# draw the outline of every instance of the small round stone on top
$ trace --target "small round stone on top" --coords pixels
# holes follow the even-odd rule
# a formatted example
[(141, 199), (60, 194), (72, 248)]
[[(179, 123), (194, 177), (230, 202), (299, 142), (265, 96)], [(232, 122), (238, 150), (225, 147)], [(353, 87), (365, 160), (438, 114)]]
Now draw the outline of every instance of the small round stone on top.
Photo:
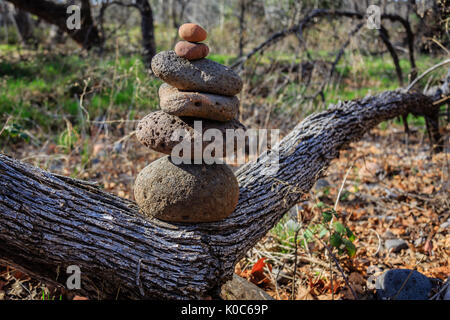
[(199, 42), (204, 41), (207, 37), (207, 31), (197, 24), (193, 23), (184, 23), (179, 29), (179, 37), (187, 41), (194, 42)]

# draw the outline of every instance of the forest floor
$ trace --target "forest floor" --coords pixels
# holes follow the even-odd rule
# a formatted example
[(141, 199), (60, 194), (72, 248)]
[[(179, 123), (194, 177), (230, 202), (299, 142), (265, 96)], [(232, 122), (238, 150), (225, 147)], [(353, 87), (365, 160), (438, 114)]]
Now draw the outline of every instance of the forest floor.
[[(374, 129), (359, 142), (352, 143), (348, 149), (341, 152), (340, 157), (332, 162), (324, 178), (319, 181), (305, 200), (292, 209), (279, 223), (236, 267), (237, 273), (262, 287), (272, 296), (277, 299), (355, 299), (333, 261), (333, 281), (330, 277), (330, 261), (323, 243), (316, 238), (304, 237), (310, 231), (315, 232), (315, 226), (320, 225), (323, 211), (335, 207), (340, 221), (351, 230), (355, 237), (356, 253), (351, 259), (347, 253), (340, 255), (333, 251), (359, 299), (375, 299), (374, 280), (382, 271), (393, 269), (414, 269), (435, 280), (436, 287), (450, 275), (450, 208), (449, 193), (450, 189), (448, 153), (430, 154), (424, 133), (417, 131), (407, 138), (401, 127), (391, 125), (388, 130)], [(407, 243), (397, 253), (385, 246), (388, 239), (401, 239)], [(293, 287), (294, 265), (297, 265), (296, 281)], [(296, 256), (295, 239), (296, 233), (298, 246)], [(336, 205), (336, 200), (341, 189), (339, 201)], [(448, 126), (445, 134), (448, 142)], [(304, 247), (304, 238), (309, 247)]]
[[(255, 283), (276, 299), (354, 299), (339, 269), (332, 263), (333, 280), (330, 276), (330, 261), (324, 246), (327, 236), (319, 235), (323, 211), (336, 207), (337, 220), (350, 229), (354, 235), (355, 254), (350, 258), (348, 253), (334, 254), (359, 299), (375, 299), (373, 284), (373, 275), (387, 269), (400, 268), (414, 269), (436, 279), (436, 284), (445, 280), (450, 273), (450, 243), (449, 162), (447, 152), (431, 155), (426, 132), (416, 129), (407, 138), (401, 126), (388, 122), (375, 128), (360, 141), (353, 143), (335, 160), (307, 197), (289, 212), (247, 255), (236, 267), (236, 273)], [(143, 148), (131, 135), (121, 139), (99, 129), (94, 135), (91, 158), (84, 167), (80, 167), (82, 154), (75, 149), (69, 154), (56, 144), (48, 143), (38, 149), (31, 144), (18, 145), (11, 155), (53, 172), (72, 176), (75, 171), (78, 178), (95, 181), (107, 191), (129, 199), (133, 199), (133, 182), (138, 172), (161, 155)], [(0, 266), (0, 299), (73, 299), (72, 294), (42, 284), (23, 273), (6, 266)], [(406, 247), (396, 253), (386, 249), (385, 241), (392, 238), (406, 240)], [(441, 129), (448, 144), (449, 126)], [(335, 203), (339, 192), (339, 202)]]
[[(374, 299), (372, 277), (383, 270), (394, 268), (410, 268), (442, 281), (450, 275), (449, 198), (448, 123), (442, 118), (444, 140), (447, 152), (431, 155), (423, 117), (414, 118), (410, 115), (407, 120), (413, 133), (407, 138), (398, 120), (384, 122), (342, 152), (308, 195), (283, 218), (247, 255), (236, 267), (236, 273), (255, 283), (276, 299), (354, 299), (338, 267), (332, 264), (330, 277), (330, 258), (324, 247), (330, 240), (336, 221), (351, 231), (351, 245), (342, 254), (334, 247), (333, 254), (360, 299)], [(137, 54), (127, 55), (120, 52), (103, 57), (76, 54), (66, 49), (37, 52), (30, 50), (17, 50), (16, 46), (0, 44), (0, 152), (52, 172), (95, 182), (106, 191), (133, 200), (133, 180), (143, 168), (161, 155), (142, 146), (133, 135), (137, 119), (158, 108), (157, 90), (162, 81), (148, 76)], [(281, 71), (292, 64), (293, 56), (279, 58), (279, 52), (273, 52), (272, 56), (267, 53), (247, 67), (255, 72), (244, 75), (244, 91), (240, 94), (242, 122), (249, 128), (279, 128), (284, 136), (297, 122), (339, 100), (354, 99), (401, 87), (395, 75), (395, 67), (388, 55), (366, 56), (349, 52), (337, 67), (336, 82), (326, 88), (324, 100), (299, 101), (306, 89), (298, 73)], [(73, 299), (72, 294), (42, 284), (25, 274), (6, 266), (0, 266), (0, 299)], [(417, 55), (417, 65), (420, 72), (441, 61), (442, 56)], [(407, 245), (397, 253), (386, 250), (386, 239), (403, 239)], [(445, 70), (441, 69), (423, 81), (423, 87), (434, 85)], [(406, 84), (409, 67), (407, 55), (401, 55), (400, 60)], [(323, 223), (323, 216), (336, 206), (336, 216), (331, 223)], [(228, 65), (230, 56), (213, 54), (209, 58)], [(318, 58), (334, 58), (336, 51), (318, 52)]]

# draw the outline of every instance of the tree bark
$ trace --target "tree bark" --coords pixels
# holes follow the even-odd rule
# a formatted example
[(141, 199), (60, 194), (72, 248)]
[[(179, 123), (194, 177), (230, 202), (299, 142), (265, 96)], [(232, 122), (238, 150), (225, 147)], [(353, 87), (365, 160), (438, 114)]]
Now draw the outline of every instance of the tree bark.
[(147, 0), (136, 0), (136, 5), (140, 12), (141, 16), (141, 29), (143, 52), (143, 61), (145, 66), (147, 70), (151, 70), (151, 61), (153, 57), (156, 53), (156, 46), (154, 34), (154, 25), (152, 8)]
[(33, 27), (29, 17), (28, 13), (22, 10), (16, 10), (16, 11), (13, 16), (17, 29), (18, 33), (19, 33), (22, 40), (23, 44), (26, 44), (30, 42), (33, 38)]
[(104, 31), (103, 26), (104, 13), (109, 6), (114, 5), (125, 7), (132, 7), (138, 9), (140, 13), (141, 17), (141, 25), (142, 47), (142, 58), (144, 65), (150, 74), (152, 72), (151, 67), (151, 61), (153, 57), (156, 53), (156, 45), (154, 33), (154, 25), (153, 12), (150, 3), (146, 0), (137, 0), (134, 2), (127, 3), (119, 1), (114, 1), (103, 3), (100, 10), (99, 18), (99, 25), (102, 32), (103, 36), (107, 38)]
[(0, 154), (0, 261), (17, 267), (45, 281), (65, 285), (67, 265), (78, 265), (81, 269), (81, 289), (76, 293), (93, 298), (117, 298), (200, 299), (207, 296), (218, 297), (221, 285), (232, 277), (235, 265), (280, 219), (284, 214), (306, 194), (343, 147), (362, 137), (364, 133), (382, 121), (407, 113), (426, 114), (431, 110), (432, 99), (419, 93), (404, 93), (393, 91), (358, 100), (339, 103), (320, 113), (309, 116), (272, 149), (279, 152), (279, 170), (275, 176), (266, 175), (269, 156), (265, 153), (255, 162), (246, 164), (237, 171), (240, 193), (238, 206), (229, 218), (219, 222), (188, 225), (167, 223), (141, 215), (135, 203), (104, 192), (92, 184), (52, 174)]
[(81, 0), (81, 28), (78, 30), (69, 30), (67, 27), (67, 21), (68, 15), (66, 11), (67, 9), (67, 5), (55, 3), (47, 0), (35, 0), (31, 1), (27, 0), (5, 0), (14, 4), (19, 9), (35, 15), (49, 23), (57, 26), (66, 33), (83, 48), (88, 49), (101, 46), (104, 41), (93, 21), (91, 14), (90, 4), (89, 0)]

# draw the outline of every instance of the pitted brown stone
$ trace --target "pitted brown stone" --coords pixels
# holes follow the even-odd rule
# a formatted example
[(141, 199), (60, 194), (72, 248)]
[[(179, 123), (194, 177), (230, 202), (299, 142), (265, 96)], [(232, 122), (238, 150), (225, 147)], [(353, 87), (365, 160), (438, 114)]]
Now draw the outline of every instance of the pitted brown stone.
[(161, 110), (172, 115), (181, 116), (197, 117), (207, 119), (221, 121), (229, 121), (233, 119), (238, 115), (239, 107), (239, 99), (235, 96), (231, 97), (205, 93), (181, 91), (167, 84), (162, 84), (159, 90), (160, 104)]
[[(193, 160), (195, 151), (194, 142), (194, 138), (200, 136), (201, 148), (202, 155), (206, 147), (211, 144), (211, 141), (203, 141), (203, 136), (206, 130), (215, 129), (220, 133), (223, 141), (223, 157), (227, 155), (227, 144), (234, 144), (234, 151), (239, 147), (236, 139), (229, 141), (226, 140), (226, 130), (231, 129), (235, 130), (240, 129), (242, 133), (246, 130), (245, 126), (236, 119), (226, 122), (222, 122), (209, 120), (205, 120), (189, 117), (179, 117), (168, 114), (162, 111), (156, 111), (146, 116), (138, 122), (136, 135), (139, 141), (147, 147), (159, 152), (170, 154), (175, 146), (179, 144), (182, 139), (176, 140), (180, 135), (176, 133), (181, 132), (191, 138), (190, 147), (190, 156)], [(201, 121), (201, 130), (196, 130), (194, 121)], [(176, 156), (185, 157), (187, 155), (177, 154)], [(213, 152), (212, 156), (218, 156)]]
[(153, 57), (151, 64), (152, 69), (155, 75), (160, 78), (165, 82), (181, 90), (210, 93), (229, 96), (234, 96), (242, 90), (243, 83), (240, 77), (232, 69), (208, 59), (202, 59), (190, 61), (184, 58), (178, 57), (174, 51), (162, 51)]
[(134, 192), (136, 201), (144, 214), (148, 216), (171, 222), (186, 222), (191, 223), (219, 221), (229, 216), (234, 210), (238, 202), (239, 194), (239, 188), (237, 180), (230, 168), (226, 165), (220, 164), (205, 165), (205, 164), (177, 165), (172, 162), (168, 155), (153, 162), (142, 170), (135, 181)]

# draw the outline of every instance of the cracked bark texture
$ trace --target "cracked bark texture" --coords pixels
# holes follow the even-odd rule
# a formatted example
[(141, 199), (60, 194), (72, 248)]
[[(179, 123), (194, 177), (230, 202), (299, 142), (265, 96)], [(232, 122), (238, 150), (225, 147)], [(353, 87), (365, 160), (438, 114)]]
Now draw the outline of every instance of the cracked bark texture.
[(52, 174), (0, 154), (0, 262), (15, 266), (45, 281), (65, 285), (67, 265), (78, 265), (81, 269), (81, 288), (77, 293), (91, 298), (172, 299), (199, 299), (209, 296), (217, 297), (222, 284), (232, 278), (235, 264), (257, 243), (302, 196), (306, 194), (343, 147), (362, 137), (364, 133), (382, 121), (407, 113), (425, 114), (431, 111), (431, 99), (423, 94), (393, 91), (358, 100), (331, 105), (328, 110), (310, 116), (295, 127), (275, 148), (279, 153), (279, 171), (273, 176), (266, 175), (269, 158), (267, 154), (260, 155), (257, 162), (247, 163), (236, 172), (240, 187), (240, 199), (237, 207), (230, 217), (220, 222), (190, 225), (172, 224), (146, 218), (139, 213), (135, 203), (104, 192), (90, 183)]

